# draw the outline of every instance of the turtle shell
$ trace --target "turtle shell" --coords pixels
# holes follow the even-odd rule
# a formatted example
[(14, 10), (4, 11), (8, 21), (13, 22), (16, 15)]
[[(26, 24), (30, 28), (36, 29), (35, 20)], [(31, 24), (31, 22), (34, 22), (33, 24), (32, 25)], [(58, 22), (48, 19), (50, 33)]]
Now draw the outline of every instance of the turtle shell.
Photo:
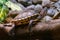
[(38, 13), (36, 13), (33, 11), (27, 11), (29, 12), (26, 11), (16, 16), (12, 21), (12, 23), (16, 23), (14, 24), (19, 25), (30, 23), (28, 22), (32, 19), (35, 19), (38, 15)]

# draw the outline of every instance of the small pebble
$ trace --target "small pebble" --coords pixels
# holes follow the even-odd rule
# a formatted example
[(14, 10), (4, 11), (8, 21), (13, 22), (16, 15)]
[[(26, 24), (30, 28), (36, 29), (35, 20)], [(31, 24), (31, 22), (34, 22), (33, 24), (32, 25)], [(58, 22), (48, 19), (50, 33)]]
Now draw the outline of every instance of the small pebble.
[(42, 22), (47, 22), (53, 19), (53, 18), (49, 16), (45, 16), (42, 20)]
[(18, 0), (18, 2), (27, 2), (29, 0)]
[(60, 13), (60, 0), (53, 5), (56, 7), (57, 7), (57, 9)]
[(53, 2), (57, 2), (59, 0), (50, 0)]
[(26, 9), (34, 9), (35, 7), (35, 5), (30, 5), (29, 7), (28, 5)]
[(50, 4), (51, 1), (49, 0), (42, 0), (42, 6), (44, 6), (48, 4)]
[(37, 4), (34, 9), (36, 11), (40, 12), (43, 7), (41, 6), (43, 5)]
[(53, 17), (54, 18), (55, 18), (60, 14), (58, 13), (60, 12), (56, 11)]
[(54, 7), (59, 7), (60, 6), (60, 2), (56, 2), (54, 5), (56, 6)]
[(58, 13), (57, 9), (51, 8), (49, 10), (48, 8), (47, 14), (51, 16), (53, 16), (57, 11)]
[(33, 3), (37, 3), (43, 1), (41, 0), (32, 0)]

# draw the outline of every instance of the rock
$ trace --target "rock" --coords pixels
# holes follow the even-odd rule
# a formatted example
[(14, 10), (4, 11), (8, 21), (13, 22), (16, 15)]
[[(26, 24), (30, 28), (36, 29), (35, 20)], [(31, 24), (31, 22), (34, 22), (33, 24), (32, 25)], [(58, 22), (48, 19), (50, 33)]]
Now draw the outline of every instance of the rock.
[(32, 0), (33, 3), (37, 3), (43, 1), (41, 0)]
[(51, 0), (49, 1), (55, 2), (59, 1), (57, 0)]
[(38, 4), (37, 4), (34, 9), (35, 11), (40, 12), (42, 9), (43, 8), (42, 5)]
[(48, 4), (50, 4), (51, 1), (49, 0), (42, 0), (42, 6), (44, 6)]
[(54, 4), (55, 8), (56, 6), (59, 11), (60, 13), (60, 1), (59, 1)]
[(57, 11), (55, 11), (55, 13), (53, 17), (54, 18), (58, 18), (60, 13)]
[(35, 7), (35, 5), (30, 5), (29, 7), (28, 5), (26, 9), (34, 9)]
[(42, 20), (42, 22), (47, 22), (53, 19), (53, 18), (49, 16), (45, 16)]
[(27, 2), (27, 0), (16, 0), (19, 2)]
[(29, 0), (17, 0), (18, 3), (20, 3), (26, 7), (32, 4), (33, 3)]
[(32, 0), (18, 0), (18, 2), (26, 2), (30, 4), (31, 2), (32, 4)]
[(56, 11), (58, 10), (53, 8), (53, 7), (49, 9), (48, 8), (47, 13), (48, 15), (52, 16), (59, 11)]
[(56, 6), (54, 7), (59, 7), (60, 5), (59, 6), (60, 3), (58, 2), (57, 1), (54, 5)]

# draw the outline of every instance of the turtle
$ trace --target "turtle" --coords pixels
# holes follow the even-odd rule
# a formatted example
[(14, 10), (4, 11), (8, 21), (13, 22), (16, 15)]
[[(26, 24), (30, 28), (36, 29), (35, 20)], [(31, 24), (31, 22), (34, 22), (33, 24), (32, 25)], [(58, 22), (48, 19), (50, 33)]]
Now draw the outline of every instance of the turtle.
[[(17, 14), (17, 16), (15, 16), (13, 19), (9, 20), (9, 18), (7, 18), (7, 21), (15, 24), (15, 25), (23, 25), (23, 24), (27, 24), (30, 23), (31, 21), (39, 21), (42, 17), (46, 15), (45, 11), (46, 12), (46, 10), (47, 8), (42, 9), (40, 13), (35, 12), (34, 10), (24, 10), (23, 12), (20, 13), (20, 12), (17, 11), (15, 12), (12, 11), (12, 12), (9, 13), (12, 14), (13, 13), (13, 16), (14, 14)], [(11, 15), (10, 16), (11, 16)], [(9, 20), (9, 21), (8, 20)]]

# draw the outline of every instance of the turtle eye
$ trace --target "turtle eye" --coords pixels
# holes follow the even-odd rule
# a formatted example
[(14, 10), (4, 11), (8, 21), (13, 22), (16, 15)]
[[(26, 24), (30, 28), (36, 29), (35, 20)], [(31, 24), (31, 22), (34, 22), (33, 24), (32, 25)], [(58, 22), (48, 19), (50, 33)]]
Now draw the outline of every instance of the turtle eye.
[(11, 10), (11, 8), (8, 9)]

